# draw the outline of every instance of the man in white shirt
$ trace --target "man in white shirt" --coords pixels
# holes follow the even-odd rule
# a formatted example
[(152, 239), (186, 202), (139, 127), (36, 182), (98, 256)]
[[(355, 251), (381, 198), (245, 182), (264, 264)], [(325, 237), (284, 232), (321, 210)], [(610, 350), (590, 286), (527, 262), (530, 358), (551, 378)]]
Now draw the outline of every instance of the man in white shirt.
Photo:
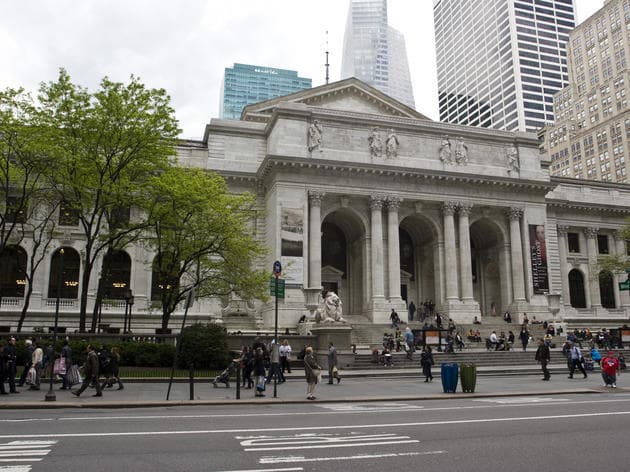
[(36, 370), (36, 375), (35, 384), (30, 386), (29, 390), (40, 390), (41, 374), (42, 370), (43, 356), (43, 350), (34, 339), (33, 344), (34, 348), (31, 359), (32, 361), (32, 367)]

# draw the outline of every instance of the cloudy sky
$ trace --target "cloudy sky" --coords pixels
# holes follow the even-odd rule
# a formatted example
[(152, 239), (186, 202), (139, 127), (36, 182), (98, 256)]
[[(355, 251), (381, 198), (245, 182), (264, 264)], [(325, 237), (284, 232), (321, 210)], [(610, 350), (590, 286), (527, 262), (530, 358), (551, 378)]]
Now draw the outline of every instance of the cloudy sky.
[[(66, 68), (74, 81), (93, 90), (105, 75), (115, 80), (126, 81), (132, 73), (149, 86), (165, 88), (169, 93), (182, 129), (182, 137), (200, 137), (209, 118), (218, 117), (220, 85), (225, 68), (236, 62), (297, 70), (301, 76), (312, 78), (314, 87), (325, 82), (324, 63), (327, 37), (332, 81), (339, 79), (343, 36), (349, 0), (100, 0), (29, 0), (3, 2), (0, 18), (0, 88), (21, 86), (35, 92), (40, 82), (54, 80), (60, 67)], [(437, 85), (433, 39), (432, 0), (389, 0), (389, 23), (405, 35), (417, 110), (437, 120)], [(603, 0), (575, 0), (579, 23), (603, 5)]]

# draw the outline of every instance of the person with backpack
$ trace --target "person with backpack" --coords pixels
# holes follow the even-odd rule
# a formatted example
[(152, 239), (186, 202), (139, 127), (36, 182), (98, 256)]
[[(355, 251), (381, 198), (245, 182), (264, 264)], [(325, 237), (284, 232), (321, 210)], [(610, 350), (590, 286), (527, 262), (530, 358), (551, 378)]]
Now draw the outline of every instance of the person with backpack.
[(585, 370), (583, 365), (584, 359), (580, 349), (577, 344), (573, 344), (570, 351), (571, 365), (569, 374), (568, 378), (572, 380), (576, 366), (583, 374), (583, 378), (585, 379), (587, 378), (587, 374)]
[(99, 357), (92, 345), (87, 345), (87, 358), (83, 367), (84, 371), (84, 378), (79, 390), (71, 390), (72, 395), (79, 397), (83, 391), (85, 391), (92, 382), (96, 385), (96, 393), (92, 396), (97, 397), (102, 397), (102, 391), (100, 383), (98, 382), (99, 374)]

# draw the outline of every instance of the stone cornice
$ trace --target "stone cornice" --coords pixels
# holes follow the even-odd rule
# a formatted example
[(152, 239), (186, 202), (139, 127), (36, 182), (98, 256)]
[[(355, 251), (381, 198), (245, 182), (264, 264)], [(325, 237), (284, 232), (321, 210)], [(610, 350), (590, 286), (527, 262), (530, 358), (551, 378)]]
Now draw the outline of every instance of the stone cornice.
[(257, 177), (262, 180), (274, 169), (311, 169), (315, 171), (324, 171), (345, 172), (362, 176), (366, 175), (407, 177), (443, 183), (451, 182), (458, 184), (474, 185), (478, 184), (489, 185), (503, 189), (525, 189), (529, 191), (541, 192), (545, 194), (553, 189), (554, 185), (544, 181), (536, 181), (517, 179), (512, 179), (504, 177), (476, 175), (446, 171), (386, 166), (379, 164), (329, 161), (289, 156), (277, 156), (269, 155), (262, 162), (257, 173)]
[(604, 212), (622, 215), (630, 215), (630, 210), (629, 206), (621, 205), (594, 203), (572, 201), (566, 200), (557, 200), (547, 199), (546, 202), (548, 208), (555, 208), (565, 210), (573, 210), (583, 212)]

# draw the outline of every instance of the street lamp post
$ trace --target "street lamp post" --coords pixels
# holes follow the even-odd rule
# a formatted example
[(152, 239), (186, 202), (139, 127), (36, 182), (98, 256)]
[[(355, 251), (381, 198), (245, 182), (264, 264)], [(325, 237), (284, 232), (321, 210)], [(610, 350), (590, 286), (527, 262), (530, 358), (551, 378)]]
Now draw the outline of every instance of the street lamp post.
[(125, 291), (125, 318), (123, 330), (123, 333), (128, 334), (131, 330), (131, 307), (133, 304), (133, 293), (130, 289)]
[(52, 345), (50, 346), (48, 355), (50, 367), (49, 391), (45, 394), (45, 401), (56, 401), (56, 396), (53, 389), (54, 375), (54, 348), (57, 338), (58, 319), (59, 315), (60, 295), (62, 285), (64, 258), (64, 250), (62, 247), (59, 251), (59, 260), (57, 274), (56, 299), (55, 308), (55, 314), (53, 330), (53, 336)]

